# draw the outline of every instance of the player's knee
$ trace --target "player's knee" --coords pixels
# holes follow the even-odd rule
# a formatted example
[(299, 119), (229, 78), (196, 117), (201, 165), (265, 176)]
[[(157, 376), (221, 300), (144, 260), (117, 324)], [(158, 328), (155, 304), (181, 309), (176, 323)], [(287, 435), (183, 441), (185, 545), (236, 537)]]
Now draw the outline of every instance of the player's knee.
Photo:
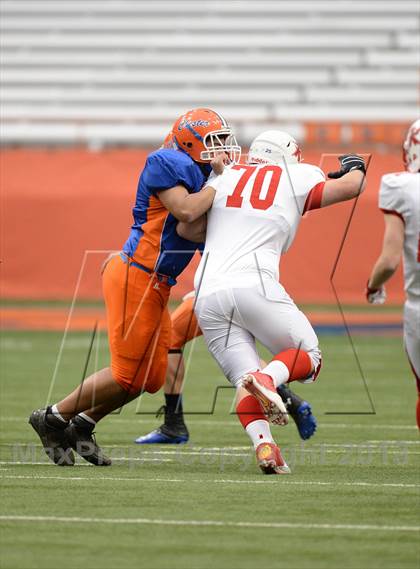
[(312, 365), (312, 369), (310, 375), (306, 378), (300, 381), (303, 383), (309, 383), (315, 381), (319, 374), (322, 364), (322, 355), (321, 351), (317, 345), (315, 348), (306, 351), (311, 361)]
[(134, 395), (138, 395), (143, 392), (154, 393), (158, 391), (163, 385), (165, 377), (164, 373), (157, 375), (152, 375), (150, 374), (146, 377), (142, 374), (127, 376), (112, 372), (115, 380), (130, 396)]
[(141, 385), (142, 390), (150, 394), (155, 393), (164, 385), (166, 377), (167, 363), (167, 357), (165, 352), (161, 357), (157, 356), (153, 359), (151, 366), (146, 366), (142, 369), (139, 370), (139, 376), (138, 380)]
[[(147, 373), (147, 366), (139, 365), (139, 362), (129, 360), (123, 365), (114, 363), (111, 367), (114, 379), (130, 396), (139, 394), (142, 392), (147, 391), (153, 393), (159, 389), (159, 382), (154, 379), (151, 373)], [(162, 386), (164, 379), (164, 375), (160, 384)]]
[(142, 388), (135, 380), (135, 376), (126, 373), (116, 366), (111, 366), (112, 374), (114, 379), (119, 386), (130, 395), (136, 395), (141, 393)]
[(319, 367), (322, 359), (322, 355), (320, 350), (318, 346), (317, 347), (312, 349), (307, 352), (311, 360), (314, 372), (318, 367)]

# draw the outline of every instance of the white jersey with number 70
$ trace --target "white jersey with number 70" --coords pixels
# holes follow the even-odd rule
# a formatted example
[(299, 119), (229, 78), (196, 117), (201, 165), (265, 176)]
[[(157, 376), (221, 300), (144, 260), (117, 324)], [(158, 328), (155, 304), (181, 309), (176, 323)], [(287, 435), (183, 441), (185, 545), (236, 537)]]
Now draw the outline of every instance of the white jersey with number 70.
[(279, 281), (279, 262), (281, 254), (291, 246), (303, 214), (306, 210), (319, 208), (326, 177), (318, 167), (302, 163), (281, 166), (237, 164), (226, 167), (222, 175), (210, 177), (206, 185), (213, 187), (217, 192), (211, 209), (207, 215), (207, 230), (205, 248), (201, 262), (195, 277), (195, 288), (203, 295), (230, 286), (234, 287), (251, 286), (267, 276)]

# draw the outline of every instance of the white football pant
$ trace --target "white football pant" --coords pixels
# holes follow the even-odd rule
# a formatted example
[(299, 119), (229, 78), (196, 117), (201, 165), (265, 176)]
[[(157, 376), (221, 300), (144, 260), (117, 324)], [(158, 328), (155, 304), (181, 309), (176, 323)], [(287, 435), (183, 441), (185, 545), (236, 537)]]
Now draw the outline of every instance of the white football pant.
[(407, 301), (404, 306), (404, 342), (408, 357), (417, 379), (418, 384), (417, 387), (420, 392), (420, 305), (409, 301)]
[[(195, 307), (195, 311), (208, 348), (231, 383), (236, 387), (244, 374), (260, 369), (260, 361), (255, 342), (256, 338), (274, 355), (288, 349), (300, 349), (308, 353), (312, 361), (314, 369), (318, 368), (321, 358), (317, 337), (307, 318), (297, 307), (281, 285), (272, 279), (263, 279), (261, 284), (246, 288), (228, 288), (207, 294), (199, 292)], [(312, 377), (306, 381), (313, 381)]]

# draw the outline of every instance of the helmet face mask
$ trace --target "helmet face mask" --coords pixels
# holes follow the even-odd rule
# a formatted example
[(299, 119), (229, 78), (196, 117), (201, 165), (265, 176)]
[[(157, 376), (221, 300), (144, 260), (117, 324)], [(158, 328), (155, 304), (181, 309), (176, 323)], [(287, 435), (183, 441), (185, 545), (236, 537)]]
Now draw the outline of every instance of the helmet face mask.
[(263, 164), (284, 165), (285, 163), (292, 164), (298, 164), (302, 159), (302, 154), (298, 143), (291, 135), (283, 131), (272, 130), (263, 132), (254, 139), (251, 145), (248, 155), (248, 163), (253, 164)]
[(412, 173), (416, 173), (420, 171), (420, 118), (411, 125), (407, 133), (406, 139), (403, 144), (403, 159), (406, 170)]
[(215, 158), (219, 152), (224, 152), (228, 155), (231, 162), (234, 163), (238, 163), (241, 155), (241, 148), (238, 144), (236, 138), (229, 126), (223, 129), (207, 133), (204, 138), (203, 143), (206, 150), (201, 152), (200, 157), (203, 161), (210, 161)]
[(241, 149), (234, 136), (232, 130), (223, 117), (211, 109), (199, 108), (189, 111), (177, 119), (172, 129), (173, 140), (175, 147), (190, 155), (193, 160), (200, 163), (205, 163), (210, 161), (220, 152), (225, 152), (233, 162), (239, 160)]

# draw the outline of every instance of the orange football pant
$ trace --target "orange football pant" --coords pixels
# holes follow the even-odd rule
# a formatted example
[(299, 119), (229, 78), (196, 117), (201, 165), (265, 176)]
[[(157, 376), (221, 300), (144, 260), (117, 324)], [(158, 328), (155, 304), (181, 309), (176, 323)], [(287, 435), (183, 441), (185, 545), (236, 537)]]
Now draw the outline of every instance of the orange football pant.
[(188, 341), (203, 334), (200, 328), (193, 309), (195, 298), (191, 298), (186, 298), (171, 314), (172, 331), (171, 342), (171, 351), (176, 352), (180, 351)]
[(144, 391), (151, 393), (158, 391), (164, 383), (167, 364), (167, 355), (171, 339), (171, 322), (167, 306), (171, 287), (166, 282), (162, 282), (156, 274), (149, 274), (135, 266), (124, 263), (119, 255), (112, 258), (107, 264), (103, 273), (103, 290), (106, 307), (112, 374), (117, 383), (131, 395)]

